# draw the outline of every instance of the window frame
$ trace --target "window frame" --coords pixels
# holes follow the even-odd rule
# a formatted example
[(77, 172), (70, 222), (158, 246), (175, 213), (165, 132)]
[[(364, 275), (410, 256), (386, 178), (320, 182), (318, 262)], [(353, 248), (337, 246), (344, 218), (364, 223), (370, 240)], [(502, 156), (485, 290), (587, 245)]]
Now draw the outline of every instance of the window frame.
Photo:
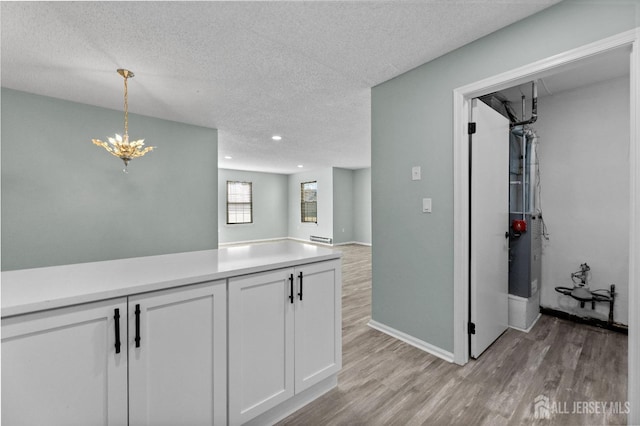
[[(314, 181), (300, 182), (300, 217), (301, 223), (313, 223), (318, 224), (318, 206), (317, 197), (318, 191), (317, 184), (317, 180)], [(309, 184), (315, 184), (315, 201), (305, 201), (305, 185)], [(309, 216), (309, 205), (315, 205), (315, 216)], [(308, 192), (314, 189), (307, 189)]]
[[(253, 224), (253, 189), (252, 182), (241, 181), (227, 180), (226, 183), (226, 225), (234, 225)], [(248, 185), (249, 190), (248, 192), (249, 198), (248, 202), (229, 202), (230, 194), (230, 190), (231, 184), (237, 184)], [(230, 222), (230, 206), (238, 206), (241, 205), (243, 206), (248, 205), (249, 207), (249, 221), (234, 222)]]

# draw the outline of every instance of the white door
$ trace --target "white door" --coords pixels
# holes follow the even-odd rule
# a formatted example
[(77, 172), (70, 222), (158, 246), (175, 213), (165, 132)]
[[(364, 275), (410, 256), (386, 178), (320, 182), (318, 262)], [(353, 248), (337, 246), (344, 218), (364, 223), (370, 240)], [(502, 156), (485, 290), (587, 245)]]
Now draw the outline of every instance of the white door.
[(211, 425), (226, 424), (226, 282), (218, 281), (138, 295), (129, 297), (129, 425)]
[(282, 269), (270, 272), (255, 274), (229, 279), (228, 307), (229, 311), (229, 425), (237, 425), (244, 423), (283, 402), (294, 395), (294, 303), (297, 301), (293, 269)]
[(296, 268), (295, 272), (297, 283), (295, 306), (295, 393), (299, 392), (338, 372), (341, 367), (341, 267), (340, 261), (331, 261), (312, 264)]
[(475, 99), (472, 102), (472, 121), (476, 123), (476, 133), (472, 135), (471, 150), (471, 236), (470, 275), (471, 321), (475, 326), (475, 334), (471, 333), (471, 356), (476, 358), (496, 340), (508, 328), (508, 235), (509, 225), (508, 221), (509, 153), (509, 120), (479, 100)]
[(2, 425), (127, 425), (127, 399), (126, 298), (112, 300), (2, 319)]

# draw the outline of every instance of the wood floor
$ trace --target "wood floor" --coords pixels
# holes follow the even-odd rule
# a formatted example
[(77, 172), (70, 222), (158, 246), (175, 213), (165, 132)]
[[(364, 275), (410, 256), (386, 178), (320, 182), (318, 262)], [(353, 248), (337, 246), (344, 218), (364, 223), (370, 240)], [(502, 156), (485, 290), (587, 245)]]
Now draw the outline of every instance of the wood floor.
[[(615, 414), (625, 409), (627, 382), (627, 339), (625, 335), (544, 315), (529, 334), (510, 329), (477, 360), (473, 360), (463, 367), (449, 363), (368, 327), (371, 298), (371, 248), (357, 245), (337, 247), (343, 254), (343, 369), (339, 375), (337, 387), (282, 421), (278, 425), (524, 425), (595, 425), (626, 424), (626, 414)], [(534, 401), (538, 401), (538, 407), (548, 408), (549, 418), (534, 418)]]

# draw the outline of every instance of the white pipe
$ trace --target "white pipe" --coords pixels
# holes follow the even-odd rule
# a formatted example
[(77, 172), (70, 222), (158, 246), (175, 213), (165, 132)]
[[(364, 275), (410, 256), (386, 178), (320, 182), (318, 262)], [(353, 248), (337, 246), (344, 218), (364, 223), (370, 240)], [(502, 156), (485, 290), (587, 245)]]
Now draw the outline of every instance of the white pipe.
[(538, 140), (535, 132), (530, 132), (531, 140), (530, 144), (529, 163), (529, 178), (530, 182), (529, 191), (529, 201), (530, 211), (533, 213), (537, 212), (539, 208), (539, 204), (537, 199), (535, 195), (536, 188), (538, 180), (537, 171), (537, 161), (538, 163), (537, 148)]

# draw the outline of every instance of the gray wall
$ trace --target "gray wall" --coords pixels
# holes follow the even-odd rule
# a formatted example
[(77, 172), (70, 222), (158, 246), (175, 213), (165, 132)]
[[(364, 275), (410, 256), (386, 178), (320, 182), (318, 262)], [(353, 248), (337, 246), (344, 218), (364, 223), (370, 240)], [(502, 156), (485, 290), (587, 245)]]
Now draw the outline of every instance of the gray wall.
[[(333, 168), (329, 168), (319, 170), (288, 175), (289, 189), (289, 224), (288, 229), (290, 237), (295, 239), (308, 240), (311, 235), (333, 238)], [(300, 198), (301, 182), (318, 181), (318, 192), (317, 196), (318, 204), (318, 220), (317, 224), (305, 223), (301, 223)]]
[[(232, 243), (284, 238), (288, 237), (308, 241), (311, 235), (315, 235), (333, 238), (334, 245), (354, 242), (371, 244), (371, 169), (352, 170), (339, 168), (329, 168), (320, 170), (287, 175), (223, 169), (219, 169), (218, 199), (219, 243)], [(254, 223), (245, 225), (226, 225), (226, 180), (249, 181), (253, 183), (254, 206)], [(318, 180), (319, 215), (317, 224), (302, 224), (300, 220), (300, 182)], [(287, 206), (283, 213), (282, 206)]]
[(577, 300), (554, 291), (556, 286), (574, 286), (569, 274), (579, 269), (579, 265), (586, 262), (591, 266), (590, 289), (609, 288), (609, 284), (616, 283), (615, 321), (628, 325), (629, 231), (629, 131), (630, 97), (629, 76), (538, 99), (539, 117), (535, 126), (540, 140), (539, 147), (541, 190), (545, 222), (551, 235), (549, 241), (543, 241), (541, 305), (582, 316), (597, 317), (604, 320), (608, 318), (609, 304), (598, 303), (594, 312), (589, 304), (582, 308)]
[[(218, 174), (218, 217), (219, 243), (226, 243), (284, 238), (288, 237), (288, 175), (279, 174), (219, 169)], [(252, 182), (253, 202), (253, 224), (240, 224), (226, 225), (226, 181), (239, 181)]]
[(123, 131), (123, 112), (90, 106), (2, 88), (1, 111), (2, 270), (8, 270), (217, 248), (217, 130), (187, 125), (133, 114), (129, 116), (131, 138), (145, 138), (147, 144), (157, 146), (156, 150), (130, 163), (128, 175), (122, 172), (123, 162), (90, 142), (92, 138), (103, 139)]
[[(636, 27), (640, 1), (629, 2), (582, 2), (566, 1), (428, 63), (372, 89), (372, 179), (373, 241), (372, 319), (447, 351), (453, 352), (453, 100), (452, 91), (456, 88)], [(421, 199), (427, 195), (433, 199), (433, 214), (421, 214)], [(422, 167), (422, 181), (411, 181), (411, 168), (414, 164)]]
[(365, 244), (371, 244), (371, 193), (371, 168), (353, 170), (354, 180), (354, 233), (354, 241)]
[(338, 244), (352, 242), (354, 238), (354, 171), (340, 168), (333, 168), (333, 198), (334, 202), (333, 231), (333, 243)]

